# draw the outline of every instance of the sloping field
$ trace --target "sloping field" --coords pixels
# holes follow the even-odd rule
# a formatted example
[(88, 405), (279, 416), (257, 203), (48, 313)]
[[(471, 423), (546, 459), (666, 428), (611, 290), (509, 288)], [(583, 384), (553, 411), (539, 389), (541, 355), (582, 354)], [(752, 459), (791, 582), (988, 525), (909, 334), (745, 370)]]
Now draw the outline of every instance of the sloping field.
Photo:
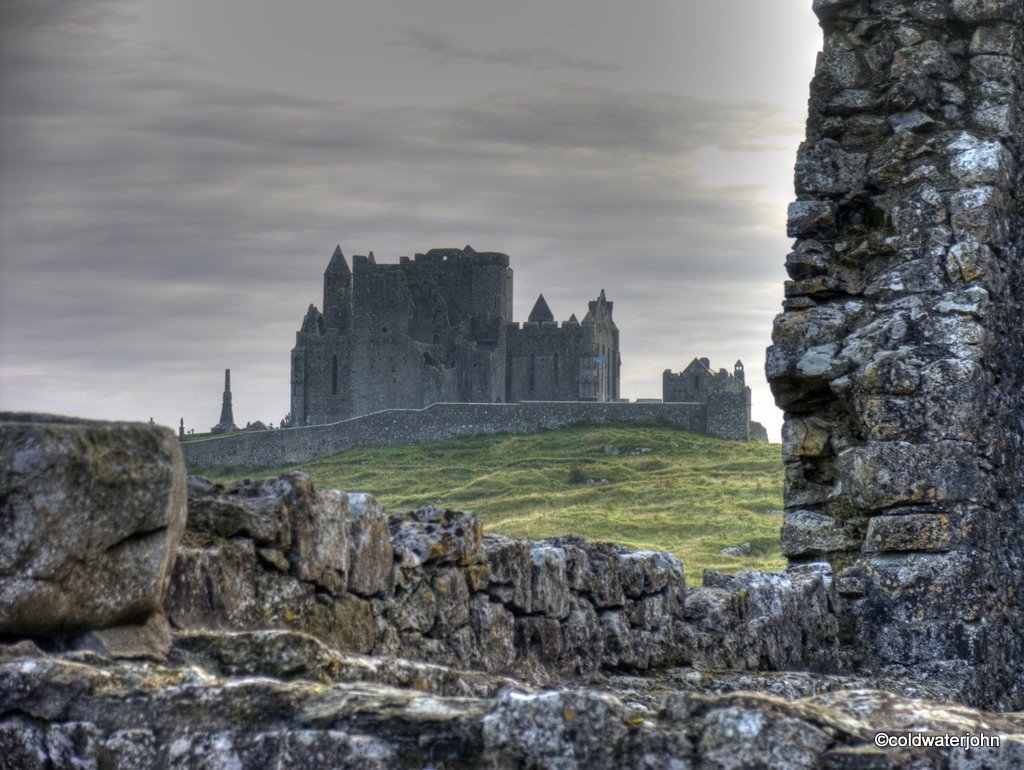
[[(265, 469), (224, 468), (211, 474), (217, 478), (273, 474), (298, 468), (309, 473), (318, 486), (373, 493), (390, 512), (430, 505), (473, 510), (480, 515), (488, 531), (529, 538), (571, 534), (594, 540), (612, 540), (632, 547), (671, 550), (684, 561), (689, 583), (699, 584), (703, 570), (778, 569), (785, 565), (778, 543), (782, 503), (782, 464), (778, 445), (733, 442), (696, 435), (666, 426), (574, 427), (534, 434), (469, 437), (413, 446), (356, 449), (299, 466)], [(750, 542), (750, 556), (722, 556), (720, 549)]]

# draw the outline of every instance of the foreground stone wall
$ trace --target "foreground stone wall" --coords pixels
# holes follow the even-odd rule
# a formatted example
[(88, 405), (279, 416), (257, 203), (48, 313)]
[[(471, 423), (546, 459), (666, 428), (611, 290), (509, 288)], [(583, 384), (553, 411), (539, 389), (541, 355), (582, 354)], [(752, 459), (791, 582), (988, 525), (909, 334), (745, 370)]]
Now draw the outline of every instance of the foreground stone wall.
[(797, 239), (787, 261), (785, 312), (777, 318), (766, 368), (777, 402), (785, 409), (786, 521), (782, 542), (792, 564), (827, 559), (834, 567), (843, 601), (845, 665), (853, 668), (961, 673), (967, 699), (1006, 706), (1024, 705), (1024, 492), (1024, 184), (1024, 3), (1017, 0), (814, 0), (826, 39), (812, 86), (806, 135), (796, 163), (797, 202), (790, 206), (789, 231)]
[[(744, 767), (1016, 770), (1024, 761), (1021, 714), (990, 714), (921, 700), (957, 697), (958, 677), (815, 674), (841, 664), (836, 584), (826, 564), (795, 566), (782, 573), (705, 574), (703, 588), (686, 589), (681, 564), (670, 555), (564, 538), (533, 542), (484, 537), (474, 514), (429, 509), (388, 516), (368, 495), (315, 490), (305, 474), (219, 485), (194, 477), (188, 481), (188, 527), (183, 538), (132, 536), (136, 522), (164, 508), (169, 491), (175, 520), (182, 520), (183, 464), (168, 430), (81, 422), (21, 418), (2, 444), (16, 493), (0, 497), (0, 517), (48, 514), (52, 505), (70, 497), (77, 508), (94, 493), (116, 515), (113, 521), (90, 509), (58, 537), (32, 539), (22, 556), (68, 554), (71, 562), (105, 564), (104, 543), (115, 525), (162, 564), (175, 564), (161, 610), (123, 625), (99, 612), (72, 628), (12, 627), (0, 632), (0, 768), (295, 768), (300, 767), (601, 770), (624, 767), (733, 769)], [(122, 576), (115, 571), (76, 586), (83, 603), (111, 597)], [(0, 594), (0, 612), (21, 604), (31, 585)], [(38, 451), (55, 437), (69, 440), (69, 455)], [(906, 745), (903, 750), (876, 746), (879, 731)], [(95, 463), (77, 466), (82, 444), (99, 453)], [(967, 751), (943, 740), (988, 739)], [(97, 556), (80, 549), (99, 544)], [(50, 486), (37, 482), (52, 470)]]
[(693, 403), (536, 402), (511, 404), (461, 403), (440, 403), (418, 410), (397, 409), (384, 411), (331, 424), (219, 437), (181, 443), (187, 465), (194, 468), (221, 466), (266, 467), (303, 462), (341, 452), (354, 447), (413, 444), (463, 436), (502, 433), (528, 433), (586, 422), (659, 422), (727, 439), (749, 440), (750, 434), (743, 402), (734, 403), (735, 413), (722, 409), (710, 415), (706, 404)]
[[(362, 770), (544, 770), (619, 770), (629, 768), (688, 770), (879, 768), (890, 770), (1018, 770), (1024, 763), (1024, 719), (1018, 714), (993, 714), (868, 691), (838, 691), (792, 701), (749, 692), (712, 696), (676, 691), (653, 705), (588, 689), (540, 692), (478, 677), (476, 693), (466, 693), (465, 678), (439, 668), (406, 671), (333, 657), (296, 635), (283, 639), (266, 636), (233, 639), (232, 665), (214, 675), (209, 656), (198, 656), (206, 668), (195, 666), (194, 640), (185, 640), (175, 665), (86, 661), (43, 656), (27, 647), (0, 654), (0, 767), (33, 770), (53, 768), (201, 768), (208, 770), (347, 768)], [(998, 739), (999, 746), (885, 749), (873, 743), (878, 731), (901, 739), (972, 735)], [(287, 656), (287, 666), (260, 651), (261, 643)], [(410, 675), (403, 688), (395, 687), (395, 674)]]
[(681, 664), (737, 670), (835, 669), (838, 632), (830, 574), (817, 567), (776, 574), (744, 573), (732, 578), (710, 573), (703, 588), (686, 590), (682, 565), (673, 555), (572, 538), (531, 541), (483, 535), (479, 519), (472, 513), (426, 509), (390, 516), (368, 495), (317, 491), (304, 473), (277, 478), (220, 485), (192, 476), (189, 481), (189, 532), (178, 557), (164, 609), (174, 628), (224, 631), (286, 629), (308, 632), (336, 650), (411, 658), (473, 670), (518, 675), (536, 683), (605, 670), (643, 671)]

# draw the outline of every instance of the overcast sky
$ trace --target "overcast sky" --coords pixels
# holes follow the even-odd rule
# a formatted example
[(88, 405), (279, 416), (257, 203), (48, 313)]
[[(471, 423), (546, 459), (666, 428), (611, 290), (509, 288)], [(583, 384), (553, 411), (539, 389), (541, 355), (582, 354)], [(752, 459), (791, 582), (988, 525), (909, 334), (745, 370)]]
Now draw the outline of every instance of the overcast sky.
[(347, 256), (373, 250), (379, 263), (445, 245), (509, 253), (515, 275), (515, 317), (523, 321), (541, 291), (559, 320), (581, 314), (604, 287), (621, 331), (623, 397), (660, 397), (662, 369), (680, 370), (695, 356), (709, 356), (717, 369), (744, 359), (756, 416), (777, 437), (781, 419), (763, 379), (764, 352), (782, 296), (786, 206), (792, 196), (792, 160), (802, 133), (807, 90), (820, 37), (808, 0), (306, 0), (0, 0), (0, 408), (146, 421), (205, 430), (218, 421), (224, 368), (231, 368), (236, 422), (278, 422), (289, 408), (289, 352), (308, 303), (321, 304), (323, 271), (337, 243)]

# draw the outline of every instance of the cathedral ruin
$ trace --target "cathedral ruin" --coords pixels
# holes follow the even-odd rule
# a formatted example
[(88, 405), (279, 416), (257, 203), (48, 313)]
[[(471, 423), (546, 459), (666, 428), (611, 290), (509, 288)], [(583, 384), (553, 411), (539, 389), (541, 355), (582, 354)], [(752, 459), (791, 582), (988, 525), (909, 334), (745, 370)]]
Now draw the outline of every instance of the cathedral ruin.
[(574, 315), (559, 325), (541, 294), (525, 323), (512, 322), (512, 272), (507, 254), (460, 249), (433, 249), (412, 259), (403, 256), (397, 264), (377, 264), (373, 255), (353, 257), (351, 270), (339, 246), (335, 251), (324, 274), (323, 312), (311, 304), (298, 333), (291, 360), (291, 417), (295, 426), (329, 423), (386, 409), (424, 407), (437, 402), (498, 403), (532, 401), (615, 401), (619, 398), (620, 357), (618, 329), (612, 319), (613, 306), (602, 290), (580, 322)]

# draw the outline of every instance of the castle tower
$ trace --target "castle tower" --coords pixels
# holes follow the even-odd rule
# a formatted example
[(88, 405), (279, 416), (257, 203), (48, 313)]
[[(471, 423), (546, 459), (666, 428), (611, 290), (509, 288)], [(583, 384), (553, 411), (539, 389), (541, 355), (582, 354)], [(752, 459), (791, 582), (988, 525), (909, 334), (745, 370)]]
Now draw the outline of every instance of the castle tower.
[(744, 366), (741, 360), (737, 360), (734, 366), (734, 374), (735, 378), (741, 385), (745, 385), (745, 377)]
[(225, 369), (225, 388), (223, 394), (221, 415), (219, 423), (215, 426), (211, 428), (211, 433), (217, 434), (236, 431), (240, 429), (233, 422), (232, 399), (230, 385), (230, 369)]
[(324, 284), (323, 311), (326, 327), (337, 329), (342, 332), (350, 331), (352, 324), (352, 273), (338, 244), (324, 275)]

